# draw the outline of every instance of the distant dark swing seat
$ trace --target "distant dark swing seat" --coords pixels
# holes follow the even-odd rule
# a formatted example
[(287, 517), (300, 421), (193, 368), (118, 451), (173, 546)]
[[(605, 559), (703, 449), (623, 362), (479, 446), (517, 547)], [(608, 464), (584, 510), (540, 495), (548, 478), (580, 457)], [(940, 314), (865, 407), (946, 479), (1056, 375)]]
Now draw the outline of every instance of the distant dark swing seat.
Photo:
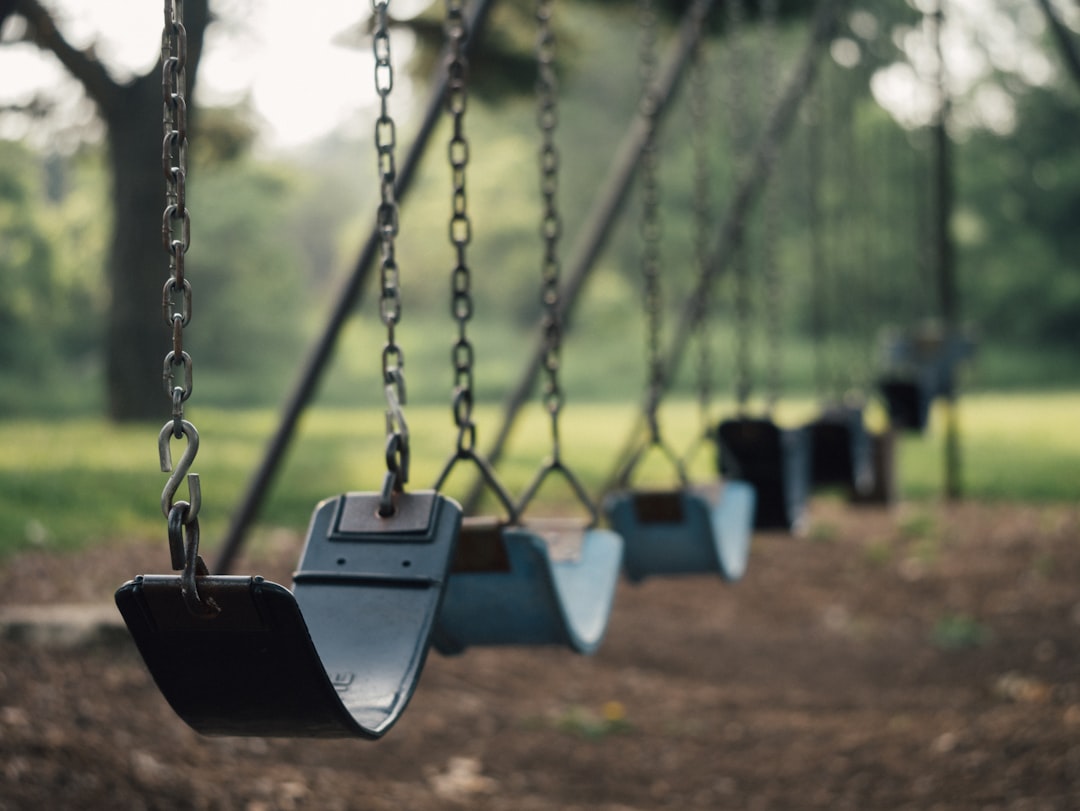
[(801, 528), (809, 487), (811, 451), (808, 433), (805, 429), (781, 429), (769, 418), (739, 417), (722, 421), (717, 430), (719, 453), (718, 465), (722, 476), (748, 482), (756, 492), (755, 528), (796, 531)]
[(814, 420), (805, 427), (809, 435), (811, 470), (810, 480), (812, 488), (842, 487), (853, 495), (867, 492), (873, 487), (874, 475), (871, 437), (864, 426), (862, 409), (846, 406), (828, 407)]

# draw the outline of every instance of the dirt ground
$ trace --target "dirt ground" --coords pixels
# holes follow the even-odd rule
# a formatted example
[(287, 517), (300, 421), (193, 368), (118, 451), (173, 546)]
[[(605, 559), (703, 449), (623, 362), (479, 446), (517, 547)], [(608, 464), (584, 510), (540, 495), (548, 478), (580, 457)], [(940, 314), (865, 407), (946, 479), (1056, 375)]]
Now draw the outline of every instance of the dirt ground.
[[(805, 537), (758, 536), (746, 580), (733, 586), (705, 576), (621, 584), (606, 642), (591, 659), (554, 649), (475, 649), (456, 659), (431, 655), (415, 698), (397, 726), (380, 742), (203, 738), (188, 730), (161, 698), (125, 635), (81, 646), (0, 640), (0, 809), (478, 809), (857, 809), (1070, 811), (1080, 808), (1080, 508), (1073, 506), (902, 505), (889, 511), (816, 501)], [(35, 552), (0, 567), (0, 599), (6, 604), (108, 602), (115, 587), (138, 572), (160, 571), (167, 556), (162, 548), (122, 546), (59, 558)], [(282, 539), (245, 568), (287, 583), (299, 539)]]

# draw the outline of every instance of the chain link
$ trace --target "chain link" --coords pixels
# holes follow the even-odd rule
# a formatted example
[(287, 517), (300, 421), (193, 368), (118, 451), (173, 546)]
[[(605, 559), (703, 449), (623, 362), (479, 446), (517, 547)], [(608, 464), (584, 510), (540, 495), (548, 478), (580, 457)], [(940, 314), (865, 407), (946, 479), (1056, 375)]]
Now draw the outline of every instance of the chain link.
[(165, 206), (162, 217), (161, 237), (164, 249), (169, 256), (169, 278), (162, 291), (162, 313), (165, 324), (172, 330), (172, 348), (165, 358), (163, 366), (163, 386), (173, 405), (174, 435), (178, 438), (182, 435), (179, 428), (183, 415), (183, 404), (192, 394), (192, 364), (190, 356), (184, 349), (183, 332), (190, 322), (192, 313), (192, 289), (185, 273), (185, 256), (190, 245), (190, 215), (186, 203), (187, 153), (188, 148), (186, 86), (187, 37), (183, 21), (184, 11), (183, 0), (166, 0), (164, 7), (164, 24), (162, 36), (162, 57), (163, 137), (161, 154), (163, 175), (166, 183)]
[(639, 226), (642, 243), (641, 272), (643, 284), (643, 304), (646, 317), (646, 350), (648, 369), (648, 405), (646, 414), (653, 442), (659, 442), (659, 431), (656, 417), (663, 381), (663, 367), (660, 355), (660, 336), (662, 325), (662, 301), (659, 272), (661, 227), (659, 215), (658, 149), (656, 137), (658, 105), (655, 88), (657, 59), (657, 13), (653, 0), (639, 0), (638, 11), (641, 40), (639, 50), (639, 71), (642, 88), (641, 112), (647, 119), (647, 137), (643, 146), (641, 160), (642, 182), (642, 210)]
[[(163, 247), (169, 256), (169, 275), (162, 292), (162, 316), (171, 333), (171, 347), (163, 362), (163, 385), (172, 405), (172, 417), (159, 432), (158, 447), (161, 471), (171, 474), (162, 492), (162, 510), (166, 518), (172, 568), (181, 571), (182, 592), (188, 612), (201, 617), (215, 614), (221, 609), (211, 600), (201, 601), (196, 586), (196, 577), (208, 574), (205, 564), (198, 554), (199, 522), (201, 491), (198, 474), (189, 472), (199, 447), (199, 435), (193, 424), (184, 419), (184, 405), (193, 391), (193, 366), (191, 356), (184, 349), (184, 330), (192, 319), (192, 287), (185, 274), (185, 257), (190, 245), (190, 215), (186, 202), (188, 127), (186, 92), (187, 33), (185, 28), (183, 0), (165, 0), (162, 51), (163, 138), (161, 151), (162, 169), (166, 186), (161, 231)], [(170, 447), (171, 438), (185, 439), (187, 444), (181, 460), (173, 469)], [(187, 481), (189, 500), (174, 500), (182, 479)]]
[[(736, 331), (734, 380), (736, 401), (740, 412), (744, 412), (752, 392), (751, 323), (751, 296), (745, 222), (739, 222), (732, 260), (735, 327)], [(748, 112), (745, 102), (744, 73), (744, 52), (741, 39), (745, 25), (745, 9), (743, 0), (730, 0), (726, 4), (726, 36), (728, 57), (729, 95), (728, 109), (736, 178), (741, 177), (746, 164), (749, 138), (746, 124)]]
[[(401, 318), (402, 306), (400, 288), (400, 275), (395, 253), (395, 240), (399, 231), (399, 211), (396, 196), (396, 123), (389, 113), (389, 97), (393, 88), (394, 76), (391, 58), (388, 12), (389, 0), (371, 0), (375, 21), (373, 37), (374, 83), (381, 107), (375, 123), (375, 140), (379, 178), (380, 202), (377, 211), (377, 228), (380, 239), (380, 317), (387, 335), (381, 358), (383, 381), (387, 402), (386, 421), (388, 438), (386, 458), (388, 471), (383, 493), (400, 492), (408, 480), (409, 460), (409, 438), (402, 408), (406, 402), (403, 352), (396, 342), (396, 328)], [(379, 509), (383, 515), (393, 514), (388, 495)]]
[(467, 323), (472, 318), (474, 308), (471, 290), (471, 275), (465, 252), (471, 240), (471, 223), (467, 211), (466, 172), (469, 156), (469, 145), (463, 128), (467, 103), (467, 80), (468, 66), (465, 50), (468, 34), (462, 0), (446, 0), (446, 19), (445, 28), (449, 46), (447, 69), (448, 80), (445, 100), (446, 108), (452, 119), (452, 133), (448, 148), (452, 187), (452, 211), (449, 226), (449, 239), (455, 250), (456, 261), (451, 276), (451, 313), (458, 325), (458, 336), (452, 351), (454, 382), (453, 417), (459, 430), (458, 453), (471, 453), (475, 446), (476, 430), (472, 415), (474, 396), (474, 348), (467, 334)]
[(537, 120), (542, 140), (539, 154), (540, 184), (542, 199), (541, 233), (543, 244), (541, 283), (541, 302), (544, 314), (543, 323), (544, 352), (542, 360), (545, 376), (543, 391), (544, 403), (551, 417), (553, 444), (557, 459), (559, 444), (558, 420), (563, 402), (563, 395), (559, 380), (561, 345), (561, 321), (559, 311), (559, 285), (561, 268), (558, 247), (562, 226), (557, 204), (559, 155), (555, 142), (555, 133), (558, 122), (557, 96), (558, 84), (554, 65), (555, 39), (551, 24), (553, 0), (538, 0), (536, 14), (538, 23), (537, 46), (538, 72), (537, 84)]
[[(782, 349), (782, 335), (783, 319), (782, 280), (776, 254), (776, 241), (779, 230), (779, 191), (776, 184), (784, 175), (774, 172), (770, 182), (766, 183), (764, 191), (764, 215), (762, 249), (762, 270), (766, 289), (767, 369), (766, 377), (767, 407), (771, 413), (781, 394), (783, 356)], [(763, 35), (761, 80), (763, 85), (761, 96), (766, 110), (770, 111), (777, 96), (777, 34), (778, 0), (761, 0)]]
[(699, 38), (693, 54), (689, 101), (694, 168), (693, 183), (693, 205), (695, 225), (694, 238), (694, 254), (699, 283), (697, 287), (701, 294), (695, 303), (697, 310), (694, 316), (696, 324), (695, 332), (698, 344), (697, 371), (697, 385), (700, 416), (705, 430), (709, 431), (713, 380), (709, 322), (712, 306), (712, 290), (708, 281), (709, 265), (710, 228), (712, 209), (709, 166), (710, 146), (708, 123), (710, 85), (708, 81), (709, 66), (704, 42)]

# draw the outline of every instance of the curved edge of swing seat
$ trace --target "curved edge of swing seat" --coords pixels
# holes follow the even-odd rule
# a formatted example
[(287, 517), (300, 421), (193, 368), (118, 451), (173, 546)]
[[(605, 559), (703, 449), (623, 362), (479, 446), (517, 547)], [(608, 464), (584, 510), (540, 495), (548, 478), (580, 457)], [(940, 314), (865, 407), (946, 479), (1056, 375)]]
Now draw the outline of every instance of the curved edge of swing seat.
[(564, 524), (547, 526), (542, 522), (525, 526), (503, 527), (501, 537), (507, 565), (498, 570), (452, 572), (448, 582), (433, 641), (434, 648), (445, 655), (459, 654), (469, 646), (522, 645), (566, 645), (579, 654), (593, 654), (605, 635), (612, 607), (623, 553), (623, 540), (614, 532), (601, 529), (573, 530), (580, 538), (580, 548), (575, 557), (553, 555), (552, 536), (569, 534)]
[(144, 575), (120, 587), (115, 600), (156, 683), (177, 714), (198, 732), (207, 735), (380, 738), (397, 721), (414, 693), (426, 657), (461, 521), (461, 507), (446, 497), (430, 491), (399, 495), (395, 515), (384, 520), (376, 516), (380, 494), (351, 493), (324, 500), (314, 510), (293, 591), (259, 577), (205, 576), (196, 579), (200, 600), (217, 604), (218, 613), (198, 617), (188, 612), (178, 575)]
[(604, 502), (605, 513), (614, 530), (623, 537), (625, 545), (623, 570), (629, 580), (636, 583), (650, 576), (717, 573), (727, 581), (738, 580), (745, 571), (754, 519), (755, 491), (747, 482), (730, 481), (719, 487), (712, 486), (664, 491), (628, 491), (611, 494)]
[(116, 592), (116, 603), (155, 682), (171, 707), (188, 725), (203, 735), (220, 736), (379, 737), (386, 729), (358, 723), (345, 708), (331, 678), (323, 668), (293, 594), (282, 586), (258, 577), (201, 577), (198, 590), (202, 599), (212, 599), (222, 608), (219, 616), (208, 618), (191, 616), (182, 600), (178, 576), (144, 575), (126, 583)]

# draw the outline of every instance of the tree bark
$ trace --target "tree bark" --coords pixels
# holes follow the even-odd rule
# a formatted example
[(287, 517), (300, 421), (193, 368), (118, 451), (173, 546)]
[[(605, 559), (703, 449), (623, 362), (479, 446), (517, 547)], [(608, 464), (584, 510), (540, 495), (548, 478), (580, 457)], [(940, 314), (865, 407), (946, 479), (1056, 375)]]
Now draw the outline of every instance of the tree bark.
[[(162, 128), (161, 64), (127, 84), (118, 84), (90, 51), (77, 50), (61, 35), (49, 11), (36, 0), (13, 0), (13, 11), (25, 17), (29, 25), (27, 38), (41, 48), (53, 52), (94, 101), (106, 127), (109, 164), (112, 179), (111, 200), (113, 223), (105, 275), (112, 299), (106, 316), (105, 379), (108, 416), (117, 422), (166, 418), (172, 411), (161, 382), (162, 363), (169, 346), (171, 332), (161, 316), (161, 292), (168, 275), (168, 259), (160, 238), (165, 184), (161, 166)], [(187, 63), (187, 102), (190, 109), (206, 29), (210, 20), (208, 0), (185, 0), (185, 24), (188, 40)], [(0, 0), (0, 14), (6, 7), (10, 0)]]

